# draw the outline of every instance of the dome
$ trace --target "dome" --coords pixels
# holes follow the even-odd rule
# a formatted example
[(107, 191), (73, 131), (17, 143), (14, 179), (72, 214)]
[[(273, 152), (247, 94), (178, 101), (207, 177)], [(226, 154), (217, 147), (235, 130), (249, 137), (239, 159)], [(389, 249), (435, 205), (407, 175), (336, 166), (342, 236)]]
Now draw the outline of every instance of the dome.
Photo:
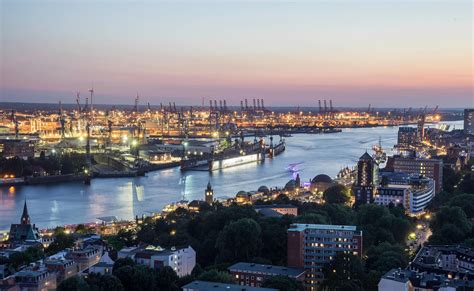
[(315, 176), (311, 182), (314, 183), (331, 183), (333, 182), (331, 178), (328, 175), (322, 174)]
[(296, 186), (296, 181), (292, 179), (293, 180), (291, 180), (288, 182), (286, 184), (284, 188), (286, 190), (291, 191), (295, 190)]
[(263, 192), (264, 194), (268, 194), (270, 192), (267, 186), (261, 186), (258, 188), (258, 192)]
[(235, 195), (240, 196), (247, 196), (247, 192), (242, 190), (240, 191)]

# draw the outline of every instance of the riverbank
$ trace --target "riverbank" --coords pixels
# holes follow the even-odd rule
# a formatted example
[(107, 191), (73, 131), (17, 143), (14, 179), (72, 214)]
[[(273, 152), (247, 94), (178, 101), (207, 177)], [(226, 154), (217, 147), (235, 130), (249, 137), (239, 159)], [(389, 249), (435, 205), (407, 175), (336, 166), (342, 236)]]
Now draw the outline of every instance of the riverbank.
[[(343, 167), (354, 165), (360, 156), (378, 142), (380, 137), (383, 147), (390, 151), (390, 147), (397, 142), (398, 127), (379, 127), (373, 128), (346, 129), (342, 133), (317, 135), (307, 134), (296, 134), (286, 139), (286, 150), (274, 159), (269, 159), (259, 164), (248, 164), (212, 172), (181, 172), (178, 166), (148, 173), (146, 177), (94, 179), (89, 187), (78, 181), (76, 182), (5, 188), (0, 188), (0, 212), (2, 216), (0, 223), (0, 229), (8, 229), (11, 223), (18, 221), (22, 211), (24, 200), (28, 201), (29, 210), (32, 221), (41, 229), (66, 224), (74, 224), (86, 221), (96, 221), (98, 217), (115, 216), (120, 220), (132, 220), (136, 215), (157, 213), (166, 205), (176, 201), (202, 199), (208, 182), (213, 186), (215, 198), (234, 197), (238, 191), (253, 191), (263, 185), (270, 187), (280, 187), (299, 174), (302, 182), (306, 182), (320, 174), (326, 174), (334, 178)], [(458, 129), (462, 128), (462, 122), (447, 123)]]

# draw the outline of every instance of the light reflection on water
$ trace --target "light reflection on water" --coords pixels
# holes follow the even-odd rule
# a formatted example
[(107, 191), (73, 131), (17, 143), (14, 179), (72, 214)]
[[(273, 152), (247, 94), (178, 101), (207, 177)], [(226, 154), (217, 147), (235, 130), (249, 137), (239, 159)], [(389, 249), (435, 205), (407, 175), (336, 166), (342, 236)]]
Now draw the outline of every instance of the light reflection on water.
[[(372, 145), (377, 144), (380, 135), (383, 148), (391, 147), (396, 143), (397, 127), (346, 129), (341, 133), (318, 135), (307, 135), (299, 134), (287, 139), (287, 150), (273, 160), (268, 160), (259, 164), (249, 164), (210, 173), (206, 172), (188, 172), (182, 173), (176, 168), (150, 173), (146, 177), (111, 179), (94, 179), (89, 187), (79, 182), (53, 185), (27, 186), (0, 189), (0, 230), (7, 230), (11, 223), (19, 221), (21, 215), (24, 199), (27, 199), (29, 211), (32, 221), (41, 227), (52, 227), (56, 225), (96, 221), (98, 217), (114, 215), (120, 218), (130, 219), (137, 215), (159, 211), (165, 205), (183, 198), (187, 200), (202, 199), (205, 187), (210, 180), (217, 197), (232, 197), (240, 190), (255, 190), (262, 185), (270, 187), (283, 187), (293, 176), (294, 171), (288, 170), (289, 165), (301, 163), (295, 166), (304, 183), (318, 174), (324, 173), (334, 177), (343, 166), (353, 166), (366, 149), (370, 153)], [(456, 128), (462, 127), (462, 122), (456, 122)]]

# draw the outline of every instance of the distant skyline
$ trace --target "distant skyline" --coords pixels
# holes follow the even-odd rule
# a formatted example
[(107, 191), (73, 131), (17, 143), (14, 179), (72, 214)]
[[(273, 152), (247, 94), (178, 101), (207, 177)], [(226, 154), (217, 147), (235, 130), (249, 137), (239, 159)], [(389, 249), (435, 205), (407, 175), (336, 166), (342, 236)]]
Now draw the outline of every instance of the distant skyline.
[(207, 105), (209, 99), (227, 99), (227, 104), (237, 106), (242, 99), (264, 98), (266, 106), (317, 106), (317, 99), (333, 99), (334, 106), (383, 107), (420, 107), (425, 105), (457, 108), (474, 106), (473, 77), (473, 1), (298, 1), (294, 2), (268, 1), (113, 1), (109, 0), (33, 1), (0, 0), (1, 20), (0, 101), (15, 102), (53, 102), (74, 103), (76, 91), (80, 91), (83, 101), (88, 94), (87, 90), (93, 85), (96, 93), (94, 102), (104, 104), (132, 104), (138, 91), (142, 105), (174, 102), (178, 105), (200, 105), (204, 96)]

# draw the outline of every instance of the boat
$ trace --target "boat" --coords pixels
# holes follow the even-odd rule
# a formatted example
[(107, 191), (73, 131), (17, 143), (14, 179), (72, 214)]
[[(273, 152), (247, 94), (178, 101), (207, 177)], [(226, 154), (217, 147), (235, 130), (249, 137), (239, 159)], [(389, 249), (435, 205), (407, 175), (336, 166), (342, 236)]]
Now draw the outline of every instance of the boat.
[(282, 153), (286, 148), (285, 141), (283, 140), (281, 140), (278, 144), (274, 146), (272, 144), (268, 150), (268, 154), (269, 158), (272, 158)]
[(381, 139), (379, 136), (379, 143), (373, 146), (372, 149), (374, 152), (374, 154), (372, 156), (378, 164), (384, 164), (387, 160), (387, 156), (381, 144)]
[(220, 170), (226, 168), (232, 167), (249, 163), (256, 162), (264, 161), (265, 157), (264, 153), (261, 151), (257, 152), (248, 154), (242, 154), (238, 156), (231, 156), (217, 159), (213, 159), (209, 161), (209, 171)]
[(263, 148), (262, 141), (251, 144), (241, 144), (241, 146), (228, 148), (220, 152), (213, 153), (210, 159), (186, 159), (181, 161), (181, 170), (184, 171), (188, 170), (205, 171), (213, 171), (250, 163), (264, 161), (265, 157), (265, 153)]

